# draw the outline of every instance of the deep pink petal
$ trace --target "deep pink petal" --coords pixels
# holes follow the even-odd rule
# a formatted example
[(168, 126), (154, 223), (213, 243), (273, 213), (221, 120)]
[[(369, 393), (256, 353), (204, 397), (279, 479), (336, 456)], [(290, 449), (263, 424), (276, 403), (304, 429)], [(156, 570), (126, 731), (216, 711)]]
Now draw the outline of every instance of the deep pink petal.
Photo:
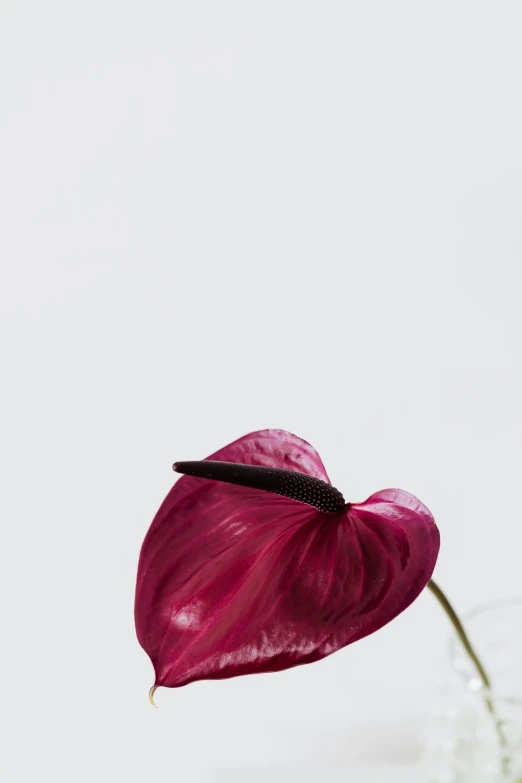
[[(317, 660), (382, 627), (415, 600), (430, 579), (439, 549), (439, 535), (430, 512), (413, 496), (400, 490), (384, 490), (338, 514), (327, 514), (292, 500), (268, 493), (206, 479), (184, 476), (176, 483), (159, 510), (143, 544), (138, 571), (135, 611), (138, 638), (155, 666), (156, 684), (175, 687), (200, 679), (217, 679), (258, 672), (275, 671)], [(263, 465), (299, 471), (329, 481), (321, 461), (310, 445), (282, 430), (266, 430), (245, 436), (208, 458), (215, 460)]]

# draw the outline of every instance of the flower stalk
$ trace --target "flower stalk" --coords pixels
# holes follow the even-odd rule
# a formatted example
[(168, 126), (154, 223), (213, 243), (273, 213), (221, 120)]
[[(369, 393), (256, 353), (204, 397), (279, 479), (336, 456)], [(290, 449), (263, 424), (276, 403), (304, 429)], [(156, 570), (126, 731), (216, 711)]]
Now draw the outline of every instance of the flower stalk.
[[(426, 586), (436, 598), (451, 622), (463, 647), (473, 664), (481, 681), (484, 694), (484, 700), (486, 707), (494, 722), (498, 738), (499, 744), (501, 749), (505, 748), (507, 744), (507, 740), (502, 727), (502, 723), (496, 712), (495, 707), (490, 695), (491, 691), (491, 681), (463, 626), (461, 621), (447, 597), (439, 586), (431, 579)], [(504, 775), (507, 775), (509, 771), (509, 757), (504, 753), (502, 760), (502, 770)]]

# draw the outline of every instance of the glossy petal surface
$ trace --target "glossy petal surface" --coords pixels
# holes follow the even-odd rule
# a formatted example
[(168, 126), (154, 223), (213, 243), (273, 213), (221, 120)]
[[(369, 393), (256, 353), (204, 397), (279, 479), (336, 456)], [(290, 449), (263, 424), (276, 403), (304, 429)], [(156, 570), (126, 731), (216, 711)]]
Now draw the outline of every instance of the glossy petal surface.
[[(318, 660), (382, 627), (406, 608), (425, 587), (434, 569), (439, 547), (439, 533), (428, 509), (409, 493), (394, 489), (384, 490), (338, 514), (325, 514), (298, 502), (266, 492), (185, 475), (177, 481), (155, 517), (141, 550), (136, 591), (135, 614), (138, 639), (154, 663), (157, 686), (177, 687), (195, 680), (225, 678), (250, 673), (276, 671)], [(295, 436), (281, 430), (264, 430), (241, 438), (207, 459), (261, 465), (299, 471), (329, 481), (322, 462), (311, 446)]]

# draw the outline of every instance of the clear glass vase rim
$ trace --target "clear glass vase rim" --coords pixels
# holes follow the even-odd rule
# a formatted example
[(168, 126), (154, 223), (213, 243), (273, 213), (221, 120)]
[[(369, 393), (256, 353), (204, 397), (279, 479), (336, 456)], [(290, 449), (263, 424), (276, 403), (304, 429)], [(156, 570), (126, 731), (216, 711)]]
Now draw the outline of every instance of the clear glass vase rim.
[[(511, 596), (513, 597), (496, 599), (478, 605), (462, 615), (464, 626), (467, 629), (469, 623), (473, 629), (473, 620), (478, 618), (496, 610), (515, 608), (522, 610), (522, 596)], [(459, 640), (456, 636), (452, 636), (448, 649), (449, 654), (452, 666), (456, 669), (459, 675), (469, 684), (469, 679), (464, 672), (455, 666), (456, 651), (460, 644)], [(522, 706), (522, 695), (515, 697), (508, 697), (497, 693), (496, 696), (501, 701)], [(494, 677), (492, 676), (493, 684), (492, 690), (492, 695), (495, 694)], [(480, 649), (478, 653), (480, 656)]]

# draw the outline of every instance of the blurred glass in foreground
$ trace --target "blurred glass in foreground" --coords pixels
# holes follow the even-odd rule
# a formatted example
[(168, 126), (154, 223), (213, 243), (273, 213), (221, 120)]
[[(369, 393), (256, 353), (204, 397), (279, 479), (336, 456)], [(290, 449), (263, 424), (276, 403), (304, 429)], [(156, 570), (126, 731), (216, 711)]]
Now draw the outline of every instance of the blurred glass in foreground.
[[(450, 646), (449, 666), (443, 680), (437, 708), (426, 734), (421, 762), (422, 780), (426, 783), (522, 783), (522, 598), (492, 603), (477, 609), (465, 618), (465, 626), (473, 644), (479, 651), (492, 684), (491, 692), (485, 692), (468, 656), (457, 638), (453, 639)], [(488, 708), (488, 697), (492, 702), (499, 721), (497, 726)]]

